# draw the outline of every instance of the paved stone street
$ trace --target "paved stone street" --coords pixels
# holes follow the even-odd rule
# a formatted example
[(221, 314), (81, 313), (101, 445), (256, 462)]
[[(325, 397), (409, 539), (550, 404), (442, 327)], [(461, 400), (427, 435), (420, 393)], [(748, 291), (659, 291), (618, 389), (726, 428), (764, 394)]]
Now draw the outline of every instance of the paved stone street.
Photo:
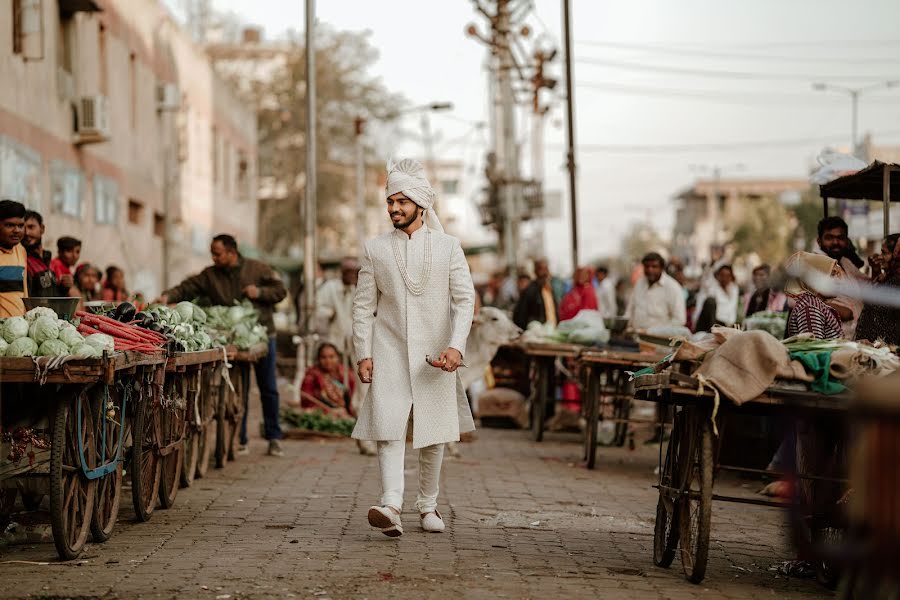
[[(440, 504), (450, 530), (443, 535), (421, 533), (413, 507), (413, 485), (407, 485), (406, 536), (392, 540), (367, 528), (365, 511), (377, 498), (378, 476), (376, 459), (359, 455), (352, 441), (287, 441), (284, 459), (265, 458), (263, 442), (253, 442), (253, 453), (181, 491), (172, 510), (156, 512), (148, 524), (135, 524), (127, 495), (116, 533), (106, 545), (88, 545), (81, 562), (58, 563), (51, 543), (0, 550), (0, 598), (201, 598), (206, 599), (323, 598), (815, 598), (829, 595), (813, 581), (783, 578), (767, 568), (792, 556), (784, 544), (780, 512), (743, 505), (721, 504), (714, 507), (710, 565), (706, 581), (698, 587), (683, 580), (678, 559), (670, 570), (654, 568), (651, 559), (656, 448), (601, 449), (598, 469), (592, 473), (579, 465), (580, 449), (576, 436), (549, 435), (543, 444), (530, 443), (525, 432), (481, 429), (475, 443), (462, 445), (463, 458), (446, 460)], [(416, 465), (408, 452), (408, 482)], [(46, 564), (28, 564), (14, 561), (50, 561)]]

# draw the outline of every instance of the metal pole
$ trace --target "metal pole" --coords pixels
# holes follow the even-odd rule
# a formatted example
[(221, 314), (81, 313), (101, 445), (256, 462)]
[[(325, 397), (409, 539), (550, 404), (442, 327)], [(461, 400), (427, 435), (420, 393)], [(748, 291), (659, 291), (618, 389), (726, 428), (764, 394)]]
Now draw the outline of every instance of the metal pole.
[(365, 163), (363, 137), (365, 120), (358, 116), (355, 122), (356, 134), (356, 206), (357, 220), (356, 224), (357, 242), (357, 256), (362, 258), (365, 240), (365, 226), (366, 218), (365, 195)]
[(498, 0), (497, 29), (500, 38), (497, 44), (500, 50), (499, 79), (499, 90), (501, 97), (502, 126), (503, 186), (503, 243), (506, 261), (511, 276), (515, 277), (517, 273), (517, 238), (518, 218), (516, 200), (517, 165), (515, 143), (515, 117), (511, 79), (512, 61), (510, 46), (510, 16), (508, 0)]
[[(171, 210), (170, 185), (170, 165), (168, 144), (169, 134), (166, 116), (168, 111), (163, 110), (159, 113), (162, 121), (161, 133), (162, 171), (163, 230), (162, 243), (162, 291), (169, 290), (170, 276), (171, 233), (170, 229), (171, 221), (170, 216)], [(214, 160), (217, 155), (213, 153)]]
[(422, 130), (425, 157), (426, 174), (432, 185), (436, 190), (438, 186), (433, 147), (433, 138), (430, 125), (429, 111), (427, 109), (422, 111), (420, 123)]
[(885, 166), (883, 180), (883, 221), (884, 237), (886, 238), (890, 233), (890, 226), (889, 221), (890, 213), (891, 191), (891, 178), (892, 168), (889, 166)]
[(569, 174), (571, 226), (572, 250), (572, 266), (573, 270), (577, 268), (579, 263), (577, 213), (576, 166), (575, 143), (574, 108), (572, 65), (572, 52), (571, 29), (570, 0), (562, 0), (563, 8), (566, 74), (567, 118), (567, 166)]
[(316, 224), (317, 220), (316, 201), (316, 89), (315, 66), (315, 0), (306, 0), (305, 9), (306, 37), (306, 110), (307, 120), (306, 149), (307, 153), (305, 197), (304, 276), (305, 280), (304, 293), (305, 298), (304, 325), (304, 332), (308, 335), (313, 333), (316, 290)]
[(857, 153), (858, 117), (858, 112), (859, 90), (852, 90), (851, 93), (852, 108), (851, 125), (851, 143), (850, 154), (856, 157)]

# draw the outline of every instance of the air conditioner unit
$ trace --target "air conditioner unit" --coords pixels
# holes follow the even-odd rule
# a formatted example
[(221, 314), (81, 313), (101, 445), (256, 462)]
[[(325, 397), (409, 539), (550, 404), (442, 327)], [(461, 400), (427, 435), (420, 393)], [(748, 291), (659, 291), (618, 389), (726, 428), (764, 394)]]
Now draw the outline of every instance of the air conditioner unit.
[(76, 119), (75, 144), (81, 144), (94, 143), (108, 141), (110, 134), (110, 128), (108, 98), (102, 95), (82, 96), (75, 105)]
[(177, 85), (172, 83), (159, 83), (156, 87), (156, 102), (157, 110), (161, 112), (175, 110), (179, 109), (181, 104), (181, 95)]

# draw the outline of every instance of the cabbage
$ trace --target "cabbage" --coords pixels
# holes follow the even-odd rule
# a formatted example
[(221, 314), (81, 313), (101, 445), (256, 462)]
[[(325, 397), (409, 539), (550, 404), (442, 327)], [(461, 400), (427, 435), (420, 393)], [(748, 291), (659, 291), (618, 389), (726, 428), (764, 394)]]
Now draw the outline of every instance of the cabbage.
[(25, 314), (25, 319), (30, 323), (32, 323), (39, 318), (43, 316), (52, 317), (53, 320), (58, 320), (58, 316), (55, 311), (47, 307), (37, 307), (32, 309)]
[(0, 339), (0, 356), (4, 356), (7, 348), (8, 347), (8, 343), (1, 336)]
[(31, 338), (25, 337), (20, 337), (9, 344), (5, 356), (10, 357), (18, 357), (33, 356), (38, 350), (38, 345)]
[(52, 317), (45, 315), (36, 318), (32, 323), (29, 330), (29, 336), (39, 345), (48, 340), (53, 340), (58, 339), (60, 331), (59, 329), (58, 320), (55, 315)]
[(76, 357), (82, 359), (88, 359), (99, 358), (102, 356), (101, 352), (88, 343), (82, 343), (71, 349), (71, 354)]
[(40, 346), (37, 353), (38, 356), (65, 356), (70, 353), (67, 345), (63, 342), (57, 339), (50, 339), (43, 342)]
[(85, 337), (84, 342), (98, 351), (100, 355), (105, 350), (111, 353), (114, 352), (115, 346), (114, 340), (111, 336), (99, 333)]
[(28, 336), (29, 328), (29, 323), (24, 317), (17, 316), (7, 319), (3, 328), (3, 337), (5, 341), (11, 344), (14, 340)]
[(185, 301), (177, 304), (174, 310), (179, 314), (182, 323), (189, 323), (193, 320), (194, 310), (194, 305), (190, 302)]
[(61, 332), (65, 329), (76, 329), (75, 325), (74, 325), (70, 322), (63, 319), (58, 319), (57, 323)]
[(194, 305), (193, 308), (193, 319), (195, 323), (205, 324), (207, 321), (207, 314), (203, 309), (198, 306)]
[(236, 305), (229, 308), (228, 310), (226, 319), (232, 326), (236, 325), (244, 320), (245, 316), (246, 310), (242, 305)]
[(83, 343), (84, 339), (80, 333), (73, 327), (69, 328), (65, 328), (60, 331), (59, 340), (66, 344), (70, 349)]
[(192, 325), (186, 323), (175, 326), (173, 330), (173, 334), (177, 340), (186, 340), (191, 339), (195, 335), (195, 331)]

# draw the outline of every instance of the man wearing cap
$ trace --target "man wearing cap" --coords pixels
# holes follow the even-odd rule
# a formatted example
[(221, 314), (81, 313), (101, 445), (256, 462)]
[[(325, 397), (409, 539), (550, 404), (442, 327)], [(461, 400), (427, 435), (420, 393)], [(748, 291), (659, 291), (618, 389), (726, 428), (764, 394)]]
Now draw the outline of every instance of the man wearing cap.
[[(474, 423), (457, 369), (461, 366), (474, 313), (475, 294), (470, 272), (458, 239), (445, 234), (434, 210), (435, 194), (420, 163), (410, 159), (388, 164), (386, 205), (394, 230), (365, 243), (353, 309), (353, 341), (361, 382), (371, 384), (353, 433), (353, 438), (377, 441), (383, 493), (380, 505), (369, 508), (368, 523), (392, 538), (404, 533), (400, 517), (403, 505), (405, 440), (408, 423), (413, 427), (413, 448), (419, 450), (419, 472), (416, 508), (424, 531), (441, 532), (446, 527), (437, 509), (438, 484), (445, 443), (458, 441), (461, 433), (474, 431)], [(431, 356), (433, 364), (426, 363), (426, 356)]]
[(28, 297), (27, 288), (27, 273), (26, 269), (27, 259), (26, 251), (21, 244), (25, 230), (25, 216), (26, 210), (23, 204), (10, 200), (1, 200), (0, 205), (0, 318), (5, 318), (24, 315), (25, 309), (23, 298)]

